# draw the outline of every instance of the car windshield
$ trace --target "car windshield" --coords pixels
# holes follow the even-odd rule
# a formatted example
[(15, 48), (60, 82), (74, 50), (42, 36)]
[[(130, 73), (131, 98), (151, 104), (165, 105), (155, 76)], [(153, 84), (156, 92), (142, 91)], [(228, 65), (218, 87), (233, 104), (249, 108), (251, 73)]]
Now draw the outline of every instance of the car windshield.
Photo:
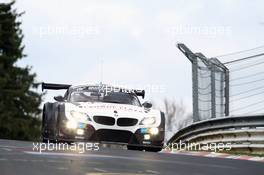
[(113, 103), (128, 104), (137, 106), (141, 106), (141, 105), (136, 95), (131, 93), (121, 92), (112, 92), (100, 91), (99, 89), (83, 88), (81, 89), (77, 89), (72, 91), (70, 95), (70, 101), (73, 102), (100, 102)]

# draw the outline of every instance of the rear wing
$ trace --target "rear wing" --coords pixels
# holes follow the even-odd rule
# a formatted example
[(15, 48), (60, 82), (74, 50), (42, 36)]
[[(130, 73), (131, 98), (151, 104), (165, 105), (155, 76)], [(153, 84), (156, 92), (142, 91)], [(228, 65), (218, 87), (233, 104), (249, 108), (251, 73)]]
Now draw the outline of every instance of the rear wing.
[[(44, 83), (43, 81), (42, 86), (42, 91), (46, 89), (55, 90), (68, 89), (73, 85), (65, 84), (60, 84), (48, 83)], [(145, 90), (132, 90), (133, 93), (134, 92), (137, 96), (141, 96), (144, 100), (145, 94)], [(124, 90), (126, 89), (122, 89), (120, 90)], [(131, 92), (131, 90), (129, 90), (130, 92)]]
[(44, 83), (43, 81), (42, 86), (42, 91), (45, 89), (57, 90), (66, 89), (70, 89), (68, 88), (72, 86), (68, 84), (60, 84), (48, 83)]

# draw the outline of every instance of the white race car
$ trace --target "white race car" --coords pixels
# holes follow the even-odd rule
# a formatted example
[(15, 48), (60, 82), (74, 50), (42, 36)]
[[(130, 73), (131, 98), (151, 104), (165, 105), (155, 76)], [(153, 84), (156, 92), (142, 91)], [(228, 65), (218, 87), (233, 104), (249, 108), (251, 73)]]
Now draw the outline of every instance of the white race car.
[(101, 85), (91, 85), (75, 86), (60, 84), (42, 83), (42, 89), (52, 89), (54, 90), (63, 89), (67, 90), (64, 96), (57, 96), (53, 98), (57, 101), (53, 103), (48, 102), (44, 104), (42, 123), (42, 137), (44, 142), (51, 141), (71, 141), (112, 142), (126, 144), (128, 149), (152, 151), (160, 151), (163, 146), (165, 130), (165, 117), (163, 112), (153, 109), (151, 103), (147, 102), (141, 104), (137, 96), (145, 97), (145, 90), (130, 90), (99, 84)]

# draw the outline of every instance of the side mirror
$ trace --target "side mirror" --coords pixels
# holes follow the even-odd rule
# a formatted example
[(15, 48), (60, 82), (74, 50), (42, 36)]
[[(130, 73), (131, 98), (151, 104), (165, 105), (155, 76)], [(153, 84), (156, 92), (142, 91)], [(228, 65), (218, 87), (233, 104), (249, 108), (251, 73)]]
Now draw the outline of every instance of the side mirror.
[(55, 96), (54, 99), (55, 100), (58, 102), (64, 102), (65, 101), (63, 96)]
[(145, 102), (141, 105), (145, 108), (151, 108), (152, 107), (152, 103), (148, 101)]

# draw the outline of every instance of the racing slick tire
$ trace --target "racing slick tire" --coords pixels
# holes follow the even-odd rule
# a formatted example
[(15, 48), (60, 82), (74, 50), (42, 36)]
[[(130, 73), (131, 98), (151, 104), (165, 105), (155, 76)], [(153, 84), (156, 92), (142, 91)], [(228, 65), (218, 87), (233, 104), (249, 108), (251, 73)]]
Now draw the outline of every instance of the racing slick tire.
[(43, 144), (44, 143), (48, 143), (49, 139), (47, 138), (49, 138), (49, 134), (45, 131), (47, 130), (46, 126), (47, 128), (46, 124), (47, 126), (46, 122), (45, 109), (44, 107), (42, 118), (41, 134)]
[(145, 151), (152, 152), (159, 152), (163, 149), (162, 148), (156, 147), (147, 147), (146, 146)]
[(127, 145), (127, 149), (130, 150), (134, 150), (143, 151), (144, 148), (139, 146), (129, 145)]

